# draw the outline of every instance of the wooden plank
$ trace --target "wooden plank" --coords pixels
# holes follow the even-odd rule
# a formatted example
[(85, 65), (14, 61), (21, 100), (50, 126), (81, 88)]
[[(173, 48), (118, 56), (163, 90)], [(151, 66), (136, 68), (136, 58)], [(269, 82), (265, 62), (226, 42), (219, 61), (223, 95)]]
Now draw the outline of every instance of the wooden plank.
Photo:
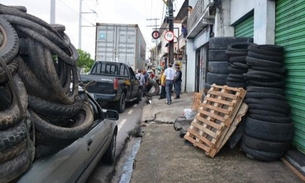
[(217, 133), (214, 132), (207, 128), (203, 128), (205, 127), (198, 125), (200, 124), (194, 123), (190, 124), (195, 127), (201, 131), (206, 133), (211, 136), (215, 138), (218, 136)]
[(240, 100), (237, 100), (233, 109), (229, 117), (229, 118), (226, 119), (225, 124), (225, 125), (229, 126), (233, 121), (238, 111), (243, 103), (243, 99), (238, 99)]
[(235, 100), (239, 97), (233, 94), (227, 93), (223, 93), (216, 91), (210, 91), (211, 94), (224, 97), (230, 99)]
[[(205, 103), (203, 103), (199, 106), (201, 107), (205, 107), (203, 108), (214, 110), (221, 113), (225, 114), (229, 114), (231, 112), (230, 109), (229, 107), (229, 109), (225, 109), (218, 107), (216, 107), (212, 105)], [(201, 109), (200, 107), (199, 109)]]
[(202, 122), (219, 130), (223, 128), (224, 124), (224, 123), (217, 124), (217, 123), (210, 121), (204, 118), (199, 115), (196, 115), (195, 118), (201, 122)]
[(218, 115), (219, 114), (215, 114), (215, 111), (210, 111), (210, 112), (203, 110), (199, 109), (198, 112), (198, 113), (203, 114), (210, 117), (218, 120), (224, 122), (226, 121), (226, 118)]
[(225, 105), (230, 106), (232, 106), (232, 102), (219, 99), (210, 97), (205, 97), (205, 100), (212, 102), (213, 102)]
[(300, 172), (288, 161), (283, 157), (281, 157), (281, 161), (287, 166), (288, 166), (289, 169), (294, 173), (304, 182), (305, 182), (305, 176)]
[(213, 84), (212, 86), (211, 84), (211, 87), (225, 89), (235, 91), (237, 92), (241, 90), (245, 90), (242, 88), (230, 87), (226, 85), (217, 85)]
[(210, 146), (214, 145), (211, 143), (211, 141), (199, 134), (193, 129), (188, 129), (188, 132), (193, 135), (199, 140), (200, 140), (205, 143), (209, 146)]

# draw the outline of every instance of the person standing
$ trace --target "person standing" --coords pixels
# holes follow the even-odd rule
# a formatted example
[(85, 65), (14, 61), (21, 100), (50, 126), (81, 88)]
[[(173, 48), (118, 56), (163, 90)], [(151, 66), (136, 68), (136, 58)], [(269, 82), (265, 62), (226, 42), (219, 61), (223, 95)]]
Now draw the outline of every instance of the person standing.
[(146, 70), (143, 70), (142, 74), (143, 74), (145, 82), (145, 84), (143, 86), (143, 97), (145, 97), (147, 92), (149, 91), (147, 86), (148, 86), (149, 75)]
[(159, 100), (162, 99), (166, 98), (166, 92), (165, 87), (166, 81), (166, 77), (164, 73), (164, 69), (162, 68), (161, 72), (160, 83), (161, 87), (161, 91)]
[(174, 81), (175, 71), (172, 67), (172, 63), (169, 63), (167, 69), (165, 69), (164, 74), (166, 78), (166, 83), (165, 85), (167, 102), (165, 102), (169, 105), (170, 105), (172, 101), (171, 99), (171, 95)]
[(182, 77), (182, 73), (179, 66), (176, 66), (176, 70), (174, 79), (175, 87), (175, 92), (176, 96), (175, 99), (179, 99), (180, 98), (181, 90)]
[(139, 81), (139, 87), (141, 94), (141, 99), (142, 97), (143, 87), (145, 84), (145, 79), (143, 73), (142, 75), (142, 70), (138, 69), (137, 74), (135, 76)]

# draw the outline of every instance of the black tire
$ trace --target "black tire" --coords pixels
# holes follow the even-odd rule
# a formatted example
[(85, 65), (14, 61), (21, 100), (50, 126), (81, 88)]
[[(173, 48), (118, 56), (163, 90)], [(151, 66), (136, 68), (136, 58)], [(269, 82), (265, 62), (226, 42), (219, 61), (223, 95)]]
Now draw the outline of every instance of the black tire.
[(36, 146), (67, 146), (74, 142), (77, 139), (69, 139), (57, 138), (53, 136), (48, 135), (44, 133), (42, 133), (38, 130), (36, 128)]
[(112, 139), (111, 137), (111, 141), (105, 153), (102, 158), (102, 161), (107, 164), (113, 164), (115, 162), (116, 158), (116, 134), (113, 134)]
[(25, 151), (15, 158), (2, 164), (0, 164), (0, 182), (3, 183), (12, 182), (19, 177), (28, 169), (30, 165), (32, 160), (30, 151), (29, 150), (25, 150)]
[(147, 91), (146, 96), (150, 97), (159, 95), (160, 93), (160, 89), (159, 85), (155, 80), (151, 79), (148, 80), (148, 85), (152, 85), (151, 86), (149, 91)]
[[(12, 61), (8, 64), (6, 65), (8, 69), (12, 76), (13, 75), (16, 73), (18, 66), (18, 61), (16, 59), (12, 59), (14, 60)], [(6, 83), (8, 80), (8, 75), (2, 66), (1, 64), (0, 67), (0, 83)]]
[[(0, 136), (0, 151), (2, 151), (18, 144), (22, 142), (27, 136), (27, 130), (30, 129), (30, 123), (29, 121), (25, 122), (27, 123), (26, 125), (23, 121), (19, 121), (17, 124), (5, 130), (1, 131)], [(28, 126), (28, 127), (26, 126), (27, 124)]]
[(15, 30), (10, 23), (6, 20), (2, 18), (0, 18), (0, 32), (2, 36), (2, 42), (0, 50), (0, 58), (7, 64), (11, 62), (17, 54), (19, 50), (19, 43), (18, 36)]
[(188, 131), (182, 128), (179, 132), (179, 137), (182, 138), (184, 137), (187, 132)]
[(235, 62), (229, 65), (234, 68), (244, 69), (248, 69), (248, 65), (243, 63), (237, 62)]
[(260, 99), (269, 98), (276, 99), (280, 100), (285, 101), (285, 97), (283, 95), (275, 93), (258, 92), (257, 92), (247, 92), (246, 97), (247, 98), (255, 98)]
[(255, 150), (271, 152), (278, 153), (283, 153), (290, 149), (290, 142), (272, 142), (256, 139), (244, 134), (242, 138), (242, 143), (243, 143), (248, 147)]
[(208, 72), (207, 75), (207, 83), (219, 85), (226, 85), (227, 79), (227, 74), (217, 74)]
[(210, 61), (227, 61), (229, 60), (229, 56), (225, 53), (225, 50), (209, 50), (209, 54), (208, 59)]
[(122, 92), (120, 97), (118, 101), (115, 102), (115, 111), (116, 109), (119, 113), (123, 113), (125, 111), (126, 99), (125, 94), (126, 93)]
[(268, 103), (260, 102), (262, 103), (247, 103), (250, 109), (255, 109), (264, 110), (276, 112), (281, 113), (288, 115), (289, 113), (289, 111), (285, 109), (281, 108), (277, 106), (271, 105)]
[(283, 64), (281, 63), (269, 60), (267, 60), (255, 58), (248, 56), (247, 55), (246, 62), (247, 60), (247, 65), (252, 66), (250, 67), (254, 66), (267, 67), (275, 67), (279, 68), (283, 67)]
[(82, 109), (77, 116), (73, 117), (75, 118), (75, 125), (70, 127), (62, 127), (54, 125), (50, 123), (49, 123), (36, 114), (34, 111), (30, 110), (29, 109), (31, 117), (35, 124), (35, 127), (41, 132), (54, 137), (65, 139), (76, 139), (83, 136), (84, 135), (91, 129), (93, 122), (93, 114), (91, 109), (88, 104), (84, 104)]
[(246, 52), (242, 51), (236, 51), (226, 50), (226, 54), (228, 54), (230, 56), (246, 56), (247, 54), (247, 50)]
[(10, 147), (9, 148), (2, 151), (1, 150), (0, 157), (0, 164), (2, 164), (16, 157), (22, 153), (27, 147), (27, 139), (23, 140), (23, 141), (19, 143), (14, 146)]
[(228, 66), (228, 69), (229, 73), (236, 74), (241, 74), (246, 73), (248, 69), (235, 68), (235, 67)]
[(271, 46), (267, 46), (267, 45), (264, 46), (262, 45), (253, 44), (248, 47), (248, 50), (256, 53), (270, 56), (276, 56), (281, 57), (283, 55), (282, 48), (279, 47), (281, 46), (271, 45), (275, 47), (273, 47), (274, 48), (278, 47), (280, 49), (272, 49), (272, 48)]
[(248, 56), (231, 56), (229, 60), (231, 63), (238, 62), (242, 63), (246, 63), (246, 57)]
[(229, 63), (226, 61), (210, 61), (208, 64), (208, 71), (212, 73), (224, 74), (228, 74), (229, 73), (228, 69)]
[[(291, 118), (285, 115), (284, 116), (282, 115), (269, 115), (269, 117), (266, 113), (266, 115), (263, 115), (252, 112), (250, 112), (251, 110), (251, 108), (249, 112), (249, 117), (253, 118), (254, 119), (265, 121), (271, 122), (274, 123), (290, 123), (292, 122)], [(257, 112), (257, 110), (255, 111), (256, 112)], [(253, 112), (254, 110), (252, 110)]]
[[(265, 117), (273, 116), (282, 117), (287, 117), (287, 114), (285, 114), (281, 113), (268, 110), (254, 109), (250, 109), (248, 110), (249, 114), (250, 118), (251, 116), (250, 114), (255, 115), (261, 115), (261, 118), (258, 118), (254, 117), (252, 118), (263, 120), (265, 119)], [(247, 99), (243, 101), (246, 103), (248, 103)], [(265, 120), (268, 121), (270, 120)], [(272, 121), (275, 122), (277, 121)]]
[(230, 86), (231, 87), (244, 88), (245, 90), (246, 86), (246, 83), (244, 82), (237, 82), (227, 81), (226, 85)]
[(285, 83), (284, 79), (283, 81), (274, 81), (254, 80), (250, 79), (252, 80), (248, 80), (248, 86), (255, 86), (270, 87), (284, 88), (285, 84)]
[(249, 157), (249, 158), (267, 162), (274, 161), (278, 159), (284, 155), (286, 153), (282, 152), (271, 152), (261, 151), (247, 147), (246, 144), (242, 143), (241, 145), (241, 149), (245, 154), (246, 152), (247, 157)]
[(285, 95), (285, 93), (283, 89), (272, 87), (267, 87), (251, 86), (247, 86), (247, 92), (256, 92), (269, 93), (273, 93), (283, 95)]
[(248, 69), (248, 72), (246, 73), (248, 77), (255, 78), (260, 78), (256, 76), (261, 76), (261, 78), (270, 78), (272, 81), (272, 79), (275, 80), (283, 80), (284, 78), (284, 76), (280, 74), (275, 73), (266, 71), (255, 71), (251, 69)]
[(66, 118), (70, 118), (76, 115), (82, 109), (83, 101), (77, 100), (76, 99), (74, 104), (68, 105), (56, 103), (45, 100), (38, 97), (32, 96), (30, 94), (29, 99), (29, 107), (30, 107), (36, 112), (39, 114), (48, 116), (61, 117)]
[(58, 152), (62, 149), (68, 146), (64, 145), (60, 145), (52, 146), (43, 145), (40, 145), (35, 148), (35, 158), (36, 160), (41, 158), (46, 157), (50, 155), (52, 155)]
[(253, 70), (262, 71), (266, 71), (274, 73), (282, 74), (282, 75), (286, 73), (287, 71), (287, 69), (283, 67), (272, 67), (256, 66), (250, 66), (249, 69)]
[(279, 56), (272, 56), (260, 54), (250, 51), (248, 52), (248, 56), (255, 58), (267, 60), (270, 60), (278, 62), (283, 62), (284, 58), (285, 57)]
[(253, 38), (247, 37), (214, 37), (209, 40), (209, 49), (212, 50), (226, 50), (229, 44), (236, 42), (253, 42)]
[[(19, 96), (13, 96), (13, 101), (10, 107), (7, 109), (3, 111), (0, 111), (0, 130), (3, 130), (8, 128), (18, 123), (19, 122), (21, 118), (21, 113), (24, 112), (19, 110), (26, 110), (28, 106), (28, 97), (25, 86), (17, 74), (15, 74), (13, 78), (13, 81), (16, 85), (17, 89), (16, 94)], [(19, 106), (18, 106), (16, 101), (19, 99), (17, 98), (19, 98), (22, 109), (19, 109)]]
[(254, 43), (244, 42), (236, 42), (238, 43), (233, 43), (229, 44), (227, 50), (232, 51), (242, 52), (246, 52), (246, 55), (248, 51), (248, 47)]
[(248, 116), (246, 119), (245, 128), (245, 134), (251, 137), (256, 138), (262, 140), (273, 142), (289, 142), (293, 139), (294, 133), (294, 128), (293, 123), (275, 123), (254, 119)]

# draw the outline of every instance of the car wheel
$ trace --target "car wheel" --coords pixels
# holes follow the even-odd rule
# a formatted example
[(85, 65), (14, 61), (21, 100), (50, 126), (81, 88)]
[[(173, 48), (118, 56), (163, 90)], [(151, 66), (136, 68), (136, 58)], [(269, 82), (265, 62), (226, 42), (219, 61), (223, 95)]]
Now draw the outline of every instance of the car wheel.
[(102, 161), (107, 164), (113, 164), (115, 162), (116, 146), (116, 134), (114, 134), (112, 138), (110, 143), (106, 152), (102, 158)]
[(125, 109), (125, 103), (126, 105), (125, 97), (125, 93), (122, 93), (120, 99), (116, 102), (115, 107), (115, 108), (119, 113), (123, 113)]

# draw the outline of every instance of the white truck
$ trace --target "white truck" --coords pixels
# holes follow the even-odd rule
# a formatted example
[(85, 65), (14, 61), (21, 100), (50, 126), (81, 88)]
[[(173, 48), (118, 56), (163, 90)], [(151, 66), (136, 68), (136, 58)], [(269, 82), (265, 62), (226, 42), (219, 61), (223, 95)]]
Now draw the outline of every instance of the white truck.
[(144, 69), (145, 65), (146, 43), (138, 25), (136, 24), (116, 24), (100, 23), (96, 23), (96, 42), (95, 61), (101, 61), (120, 62), (126, 64), (134, 70), (139, 69)]

